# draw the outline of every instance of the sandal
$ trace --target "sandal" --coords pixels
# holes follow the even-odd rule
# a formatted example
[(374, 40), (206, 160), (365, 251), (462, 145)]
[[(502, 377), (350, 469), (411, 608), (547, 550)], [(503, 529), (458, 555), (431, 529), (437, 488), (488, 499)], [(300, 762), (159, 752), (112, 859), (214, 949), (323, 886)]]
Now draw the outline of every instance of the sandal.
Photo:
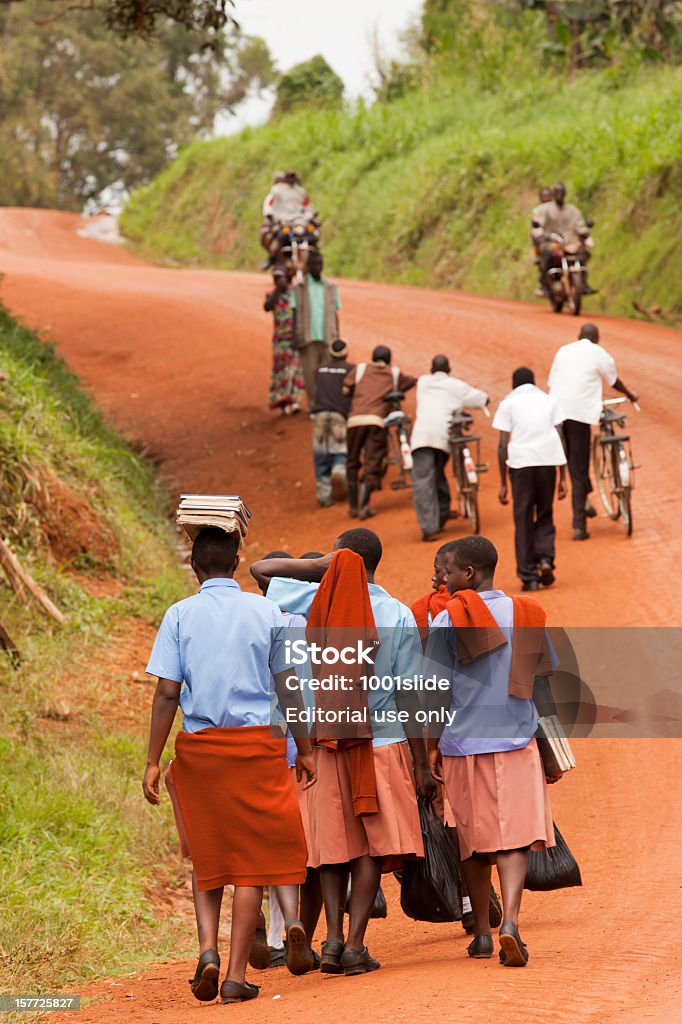
[(227, 1004), (238, 1003), (248, 1001), (258, 997), (260, 990), (259, 986), (254, 985), (248, 982), (241, 983), (226, 979), (220, 987), (220, 994), (222, 1003)]
[(476, 936), (467, 949), (468, 954), (470, 958), (485, 959), (493, 957), (494, 948), (492, 936), (487, 933)]
[(220, 958), (216, 949), (210, 949), (201, 954), (199, 958), (194, 978), (189, 980), (192, 993), (197, 1000), (204, 1002), (214, 1001), (218, 995), (218, 981), (220, 970)]
[(499, 931), (500, 951), (500, 963), (506, 967), (525, 967), (530, 957), (526, 946), (521, 939), (517, 926), (512, 921), (504, 921)]

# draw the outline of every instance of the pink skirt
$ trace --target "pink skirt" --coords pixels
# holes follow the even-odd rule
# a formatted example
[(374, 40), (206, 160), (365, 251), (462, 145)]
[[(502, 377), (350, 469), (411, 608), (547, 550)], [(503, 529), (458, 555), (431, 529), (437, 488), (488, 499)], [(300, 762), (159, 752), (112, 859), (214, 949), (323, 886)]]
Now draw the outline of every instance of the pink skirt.
[(309, 866), (315, 868), (325, 864), (346, 863), (366, 854), (381, 859), (383, 873), (398, 869), (406, 857), (423, 857), (423, 846), (412, 771), (406, 742), (383, 745), (373, 748), (377, 789), (378, 813), (356, 817), (353, 810), (348, 754), (319, 747), (315, 749), (315, 760), (318, 776), (317, 783), (307, 791), (309, 821), (308, 834)]
[[(305, 776), (299, 783), (296, 779), (296, 767), (291, 767), (291, 771), (295, 789), (308, 851), (310, 851), (311, 846), (310, 841), (310, 834), (309, 815), (308, 800), (310, 789), (305, 789)], [(307, 859), (310, 860), (310, 852)]]
[(511, 751), (462, 756), (443, 756), (443, 772), (446, 793), (453, 811), (459, 838), (461, 858), (466, 859), (474, 853), (490, 853), (527, 847), (538, 850), (555, 845), (551, 808), (542, 764), (535, 739), (531, 739), (527, 747)]

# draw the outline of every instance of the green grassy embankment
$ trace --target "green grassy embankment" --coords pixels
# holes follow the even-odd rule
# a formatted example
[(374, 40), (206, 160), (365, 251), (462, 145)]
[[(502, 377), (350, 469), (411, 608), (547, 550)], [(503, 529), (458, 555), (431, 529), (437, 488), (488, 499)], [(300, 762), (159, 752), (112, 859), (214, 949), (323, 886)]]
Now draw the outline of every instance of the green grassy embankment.
[(133, 195), (121, 219), (122, 230), (145, 255), (186, 265), (257, 269), (263, 256), (257, 240), (261, 203), (274, 168), (295, 166), (324, 218), (323, 245), (329, 274), (452, 288), (527, 299), (536, 281), (528, 239), (529, 219), (539, 185), (564, 179), (571, 200), (596, 219), (593, 279), (601, 294), (590, 301), (590, 309), (633, 315), (633, 301), (647, 308), (657, 304), (671, 321), (682, 317), (682, 251), (679, 247), (682, 226), (682, 68), (643, 64), (627, 59), (609, 69), (583, 72), (572, 78), (540, 71), (535, 38), (522, 42), (508, 32), (505, 44), (458, 73), (444, 59), (424, 64), (420, 84), (393, 102), (342, 110), (306, 109), (240, 135), (191, 145), (152, 184)]
[(125, 652), (133, 651), (138, 664), (147, 652), (151, 631), (167, 604), (187, 592), (165, 515), (165, 498), (155, 481), (153, 471), (109, 428), (54, 350), (0, 309), (0, 366), (10, 378), (0, 386), (0, 533), (69, 621), (63, 628), (44, 615), (34, 601), (17, 599), (0, 570), (0, 617), (23, 657), (18, 667), (0, 650), (0, 688), (3, 704), (0, 759), (0, 991), (18, 993), (53, 991), (89, 978), (132, 969), (142, 961), (189, 949), (189, 930), (158, 911), (154, 892), (159, 883), (173, 883), (178, 873), (174, 832), (167, 800), (157, 814), (142, 800), (140, 782), (145, 759), (144, 734), (153, 688), (133, 679)]

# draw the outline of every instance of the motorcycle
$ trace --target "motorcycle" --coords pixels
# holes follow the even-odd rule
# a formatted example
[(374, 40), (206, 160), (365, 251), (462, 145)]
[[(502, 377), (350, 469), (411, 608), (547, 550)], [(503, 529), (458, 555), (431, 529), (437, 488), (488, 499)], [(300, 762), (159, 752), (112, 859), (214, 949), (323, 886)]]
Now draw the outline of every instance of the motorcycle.
[(284, 224), (279, 227), (276, 237), (279, 246), (275, 259), (275, 263), (286, 268), (296, 274), (299, 281), (303, 280), (307, 270), (308, 255), (311, 250), (319, 248), (320, 234), (320, 224), (314, 221), (310, 221), (306, 224)]

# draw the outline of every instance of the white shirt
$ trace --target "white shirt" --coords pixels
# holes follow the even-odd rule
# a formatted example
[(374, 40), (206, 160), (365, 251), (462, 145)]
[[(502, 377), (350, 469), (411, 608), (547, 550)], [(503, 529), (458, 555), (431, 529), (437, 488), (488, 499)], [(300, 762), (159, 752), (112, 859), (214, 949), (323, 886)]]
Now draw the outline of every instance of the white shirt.
[(556, 400), (533, 384), (525, 384), (514, 389), (499, 405), (492, 424), (492, 428), (511, 433), (508, 449), (507, 464), (512, 470), (534, 466), (557, 466), (566, 464), (566, 458), (556, 426), (565, 419)]
[(416, 389), (417, 403), (416, 421), (411, 436), (411, 450), (427, 447), (449, 452), (448, 433), (448, 424), (452, 415), (464, 408), (484, 408), (488, 397), (486, 393), (470, 386), (461, 380), (451, 377), (444, 371), (419, 376)]
[(550, 394), (560, 405), (567, 419), (589, 424), (598, 424), (602, 409), (603, 394), (602, 381), (612, 387), (617, 379), (616, 363), (606, 349), (584, 338), (560, 347), (554, 358), (548, 379)]

